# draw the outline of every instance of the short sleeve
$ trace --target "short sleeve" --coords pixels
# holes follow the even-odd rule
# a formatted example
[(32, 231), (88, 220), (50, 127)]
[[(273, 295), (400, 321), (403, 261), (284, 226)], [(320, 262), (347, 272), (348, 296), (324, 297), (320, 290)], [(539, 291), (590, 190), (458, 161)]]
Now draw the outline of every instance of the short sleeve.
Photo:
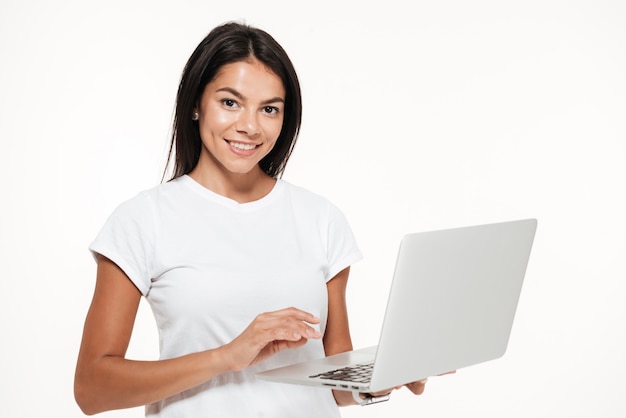
[(345, 216), (336, 206), (329, 203), (327, 240), (328, 256), (328, 268), (326, 281), (330, 280), (342, 270), (358, 261), (362, 258), (362, 254), (359, 249), (352, 230)]
[(147, 294), (150, 288), (154, 255), (155, 230), (154, 213), (148, 194), (142, 193), (118, 206), (106, 221), (93, 242), (88, 246), (93, 255), (100, 254), (108, 258), (121, 268), (143, 295)]

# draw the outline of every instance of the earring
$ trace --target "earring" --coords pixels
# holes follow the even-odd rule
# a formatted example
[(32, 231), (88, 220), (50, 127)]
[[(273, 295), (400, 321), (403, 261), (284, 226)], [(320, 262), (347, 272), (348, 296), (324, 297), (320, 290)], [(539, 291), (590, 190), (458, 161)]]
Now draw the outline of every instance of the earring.
[(192, 120), (194, 121), (198, 121), (199, 119), (199, 113), (197, 112), (193, 112), (192, 115)]

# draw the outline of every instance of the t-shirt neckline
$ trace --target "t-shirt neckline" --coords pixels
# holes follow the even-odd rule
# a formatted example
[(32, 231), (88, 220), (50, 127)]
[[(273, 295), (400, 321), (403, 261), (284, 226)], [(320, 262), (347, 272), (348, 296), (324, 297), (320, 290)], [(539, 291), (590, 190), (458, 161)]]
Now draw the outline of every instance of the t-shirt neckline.
[(217, 193), (207, 188), (196, 181), (188, 175), (186, 174), (178, 178), (180, 182), (190, 188), (195, 192), (212, 201), (228, 207), (240, 209), (242, 210), (255, 208), (267, 205), (276, 199), (283, 187), (283, 181), (280, 179), (276, 179), (276, 183), (266, 195), (255, 201), (240, 203), (235, 200)]

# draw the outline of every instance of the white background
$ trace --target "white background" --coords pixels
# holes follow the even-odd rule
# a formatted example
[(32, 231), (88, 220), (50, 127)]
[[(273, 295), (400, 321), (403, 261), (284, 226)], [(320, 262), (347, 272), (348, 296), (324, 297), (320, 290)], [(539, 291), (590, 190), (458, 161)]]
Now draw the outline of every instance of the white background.
[[(416, 398), (403, 389), (384, 405), (342, 409), (343, 417), (449, 417), (463, 415), (487, 417), (626, 417), (626, 302), (626, 233), (624, 187), (626, 172), (626, 3), (621, 1), (468, 1), (408, 2), (315, 1), (307, 5), (292, 1), (109, 1), (105, 3), (62, 0), (56, 2), (4, 0), (0, 4), (0, 175), (2, 179), (0, 215), (0, 394), (2, 417), (81, 417), (72, 395), (73, 372), (84, 318), (92, 294), (96, 267), (86, 248), (114, 207), (139, 191), (158, 184), (165, 159), (176, 90), (183, 65), (193, 49), (213, 26), (235, 18), (267, 29), (287, 49), (301, 77), (305, 109), (302, 134), (284, 178), (327, 196), (347, 214), (366, 258), (353, 267), (349, 295), (354, 344), (376, 343), (399, 238), (406, 232), (530, 217), (538, 218), (539, 226), (509, 348), (504, 358), (460, 371), (455, 375), (430, 379), (425, 395)], [(143, 303), (129, 354), (135, 358), (156, 358), (158, 344), (151, 314)], [(139, 409), (103, 413), (102, 417), (141, 417)]]

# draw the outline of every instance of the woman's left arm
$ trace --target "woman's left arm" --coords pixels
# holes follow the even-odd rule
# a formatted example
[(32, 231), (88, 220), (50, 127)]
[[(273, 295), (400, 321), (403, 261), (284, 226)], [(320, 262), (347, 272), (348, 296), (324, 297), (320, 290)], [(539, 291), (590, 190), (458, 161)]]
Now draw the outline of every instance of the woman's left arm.
[[(323, 343), (326, 357), (332, 355), (352, 350), (353, 348), (350, 334), (346, 298), (346, 291), (350, 268), (351, 267), (347, 267), (327, 282), (328, 300), (328, 311), (327, 322), (323, 339)], [(338, 405), (343, 406), (352, 405), (356, 403), (352, 396), (351, 392), (347, 391), (333, 390), (333, 394)]]

